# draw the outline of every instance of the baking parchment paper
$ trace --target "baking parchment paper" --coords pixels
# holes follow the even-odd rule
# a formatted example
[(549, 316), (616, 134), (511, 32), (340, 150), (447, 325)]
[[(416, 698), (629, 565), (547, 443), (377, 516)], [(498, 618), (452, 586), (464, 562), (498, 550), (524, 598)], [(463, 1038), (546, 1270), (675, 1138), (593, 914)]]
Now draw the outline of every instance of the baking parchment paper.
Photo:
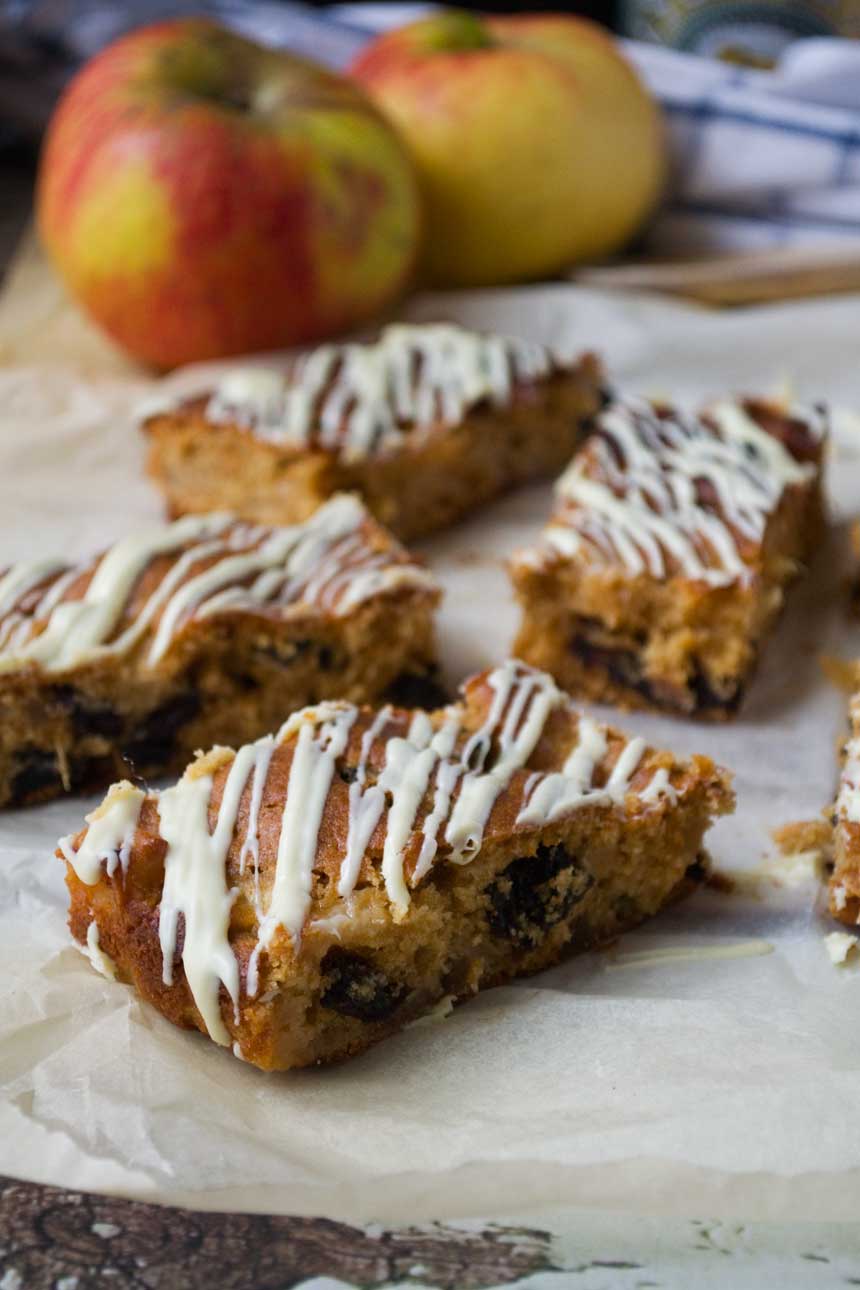
[[(733, 893), (703, 892), (607, 951), (581, 958), (530, 980), (488, 992), (439, 1023), (417, 1026), (345, 1066), (266, 1077), (200, 1037), (178, 1032), (121, 986), (100, 979), (68, 939), (61, 865), (52, 855), (56, 837), (78, 827), (95, 800), (71, 799), (0, 817), (0, 1173), (208, 1208), (247, 1209), (405, 1222), (585, 1206), (648, 1213), (770, 1219), (855, 1219), (860, 1206), (860, 974), (831, 965), (822, 938), (830, 928), (812, 863), (779, 861), (769, 835), (774, 826), (817, 815), (832, 795), (845, 698), (823, 676), (820, 657), (860, 652), (860, 635), (846, 614), (849, 518), (860, 508), (860, 383), (857, 350), (860, 299), (851, 297), (719, 314), (675, 303), (561, 287), (420, 298), (405, 312), (413, 317), (450, 319), (604, 353), (613, 379), (631, 391), (696, 399), (730, 390), (790, 390), (799, 399), (826, 398), (840, 409), (829, 473), (834, 528), (769, 648), (740, 719), (723, 728), (627, 714), (620, 724), (681, 752), (706, 751), (736, 772), (738, 813), (712, 830), (710, 845), (717, 868), (743, 877)], [(99, 346), (72, 313), (42, 320), (34, 293), (16, 291), (22, 330), (15, 332), (8, 298), (0, 307), (0, 553), (6, 559), (59, 551), (83, 555), (159, 514), (159, 498), (142, 477), (142, 448), (129, 409), (159, 387)], [(517, 619), (502, 564), (507, 553), (533, 536), (549, 510), (549, 485), (519, 491), (421, 547), (446, 588), (439, 641), (447, 679), (453, 681), (506, 655)]]

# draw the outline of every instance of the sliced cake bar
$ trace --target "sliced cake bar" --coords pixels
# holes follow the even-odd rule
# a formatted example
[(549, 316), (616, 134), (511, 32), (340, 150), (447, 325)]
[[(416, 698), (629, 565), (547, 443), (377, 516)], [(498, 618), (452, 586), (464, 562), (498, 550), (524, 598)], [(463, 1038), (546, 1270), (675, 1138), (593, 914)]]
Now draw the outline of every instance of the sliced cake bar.
[(544, 968), (568, 953), (604, 943), (655, 913), (704, 877), (703, 837), (713, 818), (733, 809), (727, 775), (704, 756), (681, 761), (578, 714), (550, 677), (514, 660), (467, 681), (459, 703), (431, 712), (326, 703), (294, 714), (278, 733), (235, 751), (219, 748), (192, 763), (176, 786), (155, 796), (127, 783), (114, 786), (83, 832), (61, 841), (57, 854), (67, 863), (71, 930), (98, 968), (128, 983), (176, 1025), (198, 1029), (261, 1069), (278, 1070), (348, 1057), (400, 1028), (449, 996), (460, 1000), (487, 986)]
[(229, 371), (212, 389), (198, 397), (158, 406), (142, 417), (149, 441), (149, 470), (175, 515), (227, 508), (249, 520), (279, 525), (303, 520), (335, 491), (358, 490), (373, 514), (401, 538), (413, 538), (444, 526), (516, 483), (561, 470), (580, 441), (582, 426), (603, 404), (601, 369), (594, 356), (567, 361), (539, 343), (482, 335), (453, 325), (392, 325), (375, 344), (324, 345), (280, 372), (260, 367)]
[(35, 801), (71, 789), (103, 784), (122, 773), (124, 758), (140, 776), (181, 769), (196, 749), (256, 738), (298, 708), (335, 695), (357, 701), (374, 700), (403, 675), (426, 673), (433, 660), (433, 613), (440, 594), (434, 582), (351, 496), (335, 497), (304, 524), (278, 530), (252, 525), (222, 513), (191, 517), (123, 539), (98, 558), (74, 566), (61, 559), (24, 562), (0, 573), (0, 807)]
[(821, 466), (827, 419), (822, 409), (789, 408), (760, 399), (716, 401), (696, 415), (637, 399), (613, 403), (597, 418), (595, 430), (559, 481), (554, 512), (537, 545), (514, 556), (510, 570), (524, 616), (513, 652), (550, 672), (571, 692), (630, 707), (647, 707), (707, 718), (726, 718), (737, 710), (764, 640), (782, 608), (786, 588), (812, 555), (822, 531)]

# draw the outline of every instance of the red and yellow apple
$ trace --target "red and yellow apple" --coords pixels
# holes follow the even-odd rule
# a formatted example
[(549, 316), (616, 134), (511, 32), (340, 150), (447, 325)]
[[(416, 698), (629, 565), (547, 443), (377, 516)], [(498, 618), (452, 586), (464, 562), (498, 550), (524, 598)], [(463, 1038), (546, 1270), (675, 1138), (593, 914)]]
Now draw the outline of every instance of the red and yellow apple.
[(658, 109), (611, 38), (589, 20), (550, 14), (484, 18), (460, 11), (436, 14), (381, 36), (363, 51), (352, 68), (353, 76), (374, 96), (412, 147), (427, 209), (425, 268), (434, 281), (460, 285), (501, 283), (551, 274), (575, 262), (604, 256), (624, 246), (654, 208), (665, 180), (665, 148)]
[(420, 239), (420, 202), (412, 163), (393, 129), (356, 84), (296, 57), (257, 46), (203, 18), (162, 22), (119, 39), (84, 67), (64, 93), (49, 127), (40, 166), (37, 215), (43, 241), (74, 296), (106, 332), (139, 359), (161, 366), (316, 340), (366, 320), (399, 294), (412, 274)]

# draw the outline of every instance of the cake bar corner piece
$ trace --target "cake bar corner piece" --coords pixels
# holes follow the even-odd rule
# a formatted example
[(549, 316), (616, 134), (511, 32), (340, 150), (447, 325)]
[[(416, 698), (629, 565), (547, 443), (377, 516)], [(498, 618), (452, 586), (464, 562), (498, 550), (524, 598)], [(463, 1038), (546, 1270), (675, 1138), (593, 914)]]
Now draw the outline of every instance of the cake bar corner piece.
[(554, 512), (537, 545), (516, 555), (509, 566), (523, 616), (514, 651), (536, 666), (545, 667), (574, 693), (628, 707), (648, 707), (691, 716), (723, 719), (736, 713), (766, 636), (779, 615), (786, 588), (813, 553), (822, 530), (821, 463), (828, 421), (822, 408), (787, 408), (766, 399), (722, 399), (694, 414), (640, 399), (616, 400), (596, 419), (595, 429), (558, 482)]
[(175, 786), (159, 794), (121, 795), (57, 852), (67, 864), (71, 932), (82, 945), (94, 936), (118, 975), (176, 1024), (201, 1030), (263, 1069), (283, 1069), (346, 1058), (403, 1027), (449, 996), (462, 1000), (482, 988), (548, 967), (572, 952), (603, 944), (652, 915), (703, 877), (703, 838), (712, 820), (734, 806), (728, 776), (705, 757), (683, 761), (582, 716), (548, 676), (510, 659), (465, 683), (459, 702), (431, 712), (327, 703), (296, 713), (279, 731), (212, 763), (197, 761)]

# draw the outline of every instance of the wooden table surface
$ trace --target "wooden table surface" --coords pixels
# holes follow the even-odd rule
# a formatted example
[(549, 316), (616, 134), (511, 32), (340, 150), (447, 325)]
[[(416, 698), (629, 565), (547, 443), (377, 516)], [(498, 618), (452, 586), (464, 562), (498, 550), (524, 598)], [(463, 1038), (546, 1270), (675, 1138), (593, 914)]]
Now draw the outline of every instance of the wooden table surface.
[(307, 1280), (326, 1277), (354, 1286), (373, 1287), (418, 1282), (444, 1290), (467, 1290), (511, 1284), (534, 1272), (552, 1270), (549, 1233), (525, 1228), (498, 1227), (468, 1232), (445, 1226), (370, 1231), (323, 1219), (195, 1212), (94, 1195), (0, 1178), (0, 1286), (5, 1290), (77, 1290), (109, 1284), (138, 1290), (285, 1290)]

